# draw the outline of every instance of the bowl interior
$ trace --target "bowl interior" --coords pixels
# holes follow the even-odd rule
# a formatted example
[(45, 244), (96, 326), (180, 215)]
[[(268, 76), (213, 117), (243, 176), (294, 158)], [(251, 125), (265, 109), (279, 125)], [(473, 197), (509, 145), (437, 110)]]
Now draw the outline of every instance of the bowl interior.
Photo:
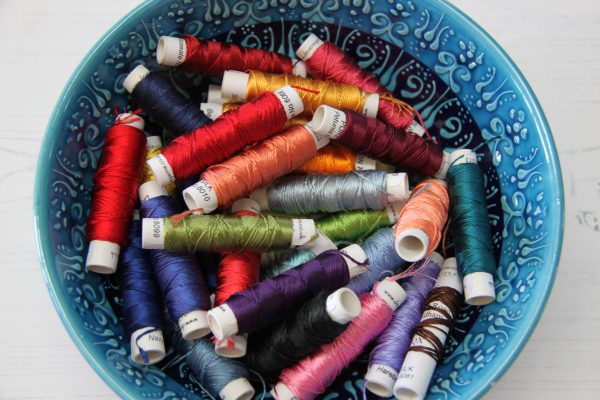
[[(131, 103), (122, 86), (126, 74), (140, 62), (155, 70), (160, 68), (154, 60), (159, 36), (188, 34), (267, 49), (291, 55), (300, 42), (310, 32), (335, 43), (355, 58), (361, 67), (375, 73), (394, 94), (412, 104), (421, 114), (431, 134), (447, 147), (476, 149), (486, 177), (486, 191), (499, 270), (496, 282), (497, 302), (484, 308), (464, 307), (448, 345), (445, 359), (435, 372), (429, 398), (446, 397), (477, 398), (495, 382), (519, 352), (537, 322), (551, 288), (560, 252), (563, 220), (562, 184), (558, 162), (549, 129), (536, 99), (520, 73), (493, 40), (465, 16), (442, 0), (372, 2), (357, 0), (255, 2), (215, 0), (202, 3), (183, 0), (166, 2), (154, 0), (140, 6), (105, 35), (80, 65), (59, 99), (48, 127), (41, 152), (36, 179), (35, 217), (40, 257), (51, 296), (62, 319), (81, 352), (101, 376), (122, 397), (174, 398), (207, 397), (190, 376), (189, 368), (172, 353), (156, 367), (141, 367), (129, 361), (129, 345), (119, 320), (121, 315), (119, 291), (114, 279), (84, 273), (86, 244), (84, 229), (90, 203), (92, 177), (100, 155), (104, 134), (114, 119), (114, 107), (121, 109)], [(366, 356), (356, 361), (330, 389), (327, 398), (359, 398), (367, 360)], [(200, 101), (210, 79), (164, 70), (174, 83), (195, 101)], [(146, 131), (170, 136), (150, 120)]]

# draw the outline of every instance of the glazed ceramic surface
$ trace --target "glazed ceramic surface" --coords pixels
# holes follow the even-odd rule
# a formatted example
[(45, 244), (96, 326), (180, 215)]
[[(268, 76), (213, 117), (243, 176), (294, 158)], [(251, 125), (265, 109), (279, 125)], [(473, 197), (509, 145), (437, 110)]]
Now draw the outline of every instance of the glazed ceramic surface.
[[(522, 348), (536, 324), (551, 289), (559, 258), (563, 226), (563, 196), (559, 165), (549, 129), (540, 107), (523, 77), (499, 46), (472, 21), (444, 1), (293, 0), (229, 1), (154, 0), (142, 5), (122, 20), (102, 38), (77, 69), (57, 103), (43, 142), (36, 178), (35, 217), (40, 257), (50, 294), (65, 325), (82, 354), (104, 380), (123, 398), (172, 399), (207, 397), (194, 381), (186, 364), (172, 353), (156, 367), (139, 367), (129, 359), (129, 345), (122, 326), (119, 292), (115, 279), (84, 272), (86, 248), (85, 225), (91, 198), (92, 177), (100, 156), (104, 135), (114, 120), (114, 106), (122, 110), (131, 103), (121, 84), (132, 67), (142, 63), (154, 70), (160, 68), (154, 60), (159, 36), (188, 34), (267, 49), (292, 56), (295, 48), (311, 32), (338, 45), (355, 58), (361, 67), (378, 75), (384, 85), (418, 109), (433, 137), (447, 147), (475, 149), (486, 176), (486, 191), (499, 269), (496, 282), (497, 302), (483, 308), (464, 307), (442, 363), (437, 369), (429, 393), (430, 399), (478, 398), (500, 377)], [(367, 358), (363, 357), (338, 379), (323, 399), (360, 399)], [(198, 103), (210, 79), (164, 70), (175, 84)], [(150, 120), (145, 130), (170, 137)], [(261, 395), (260, 381), (256, 380), (257, 394)]]

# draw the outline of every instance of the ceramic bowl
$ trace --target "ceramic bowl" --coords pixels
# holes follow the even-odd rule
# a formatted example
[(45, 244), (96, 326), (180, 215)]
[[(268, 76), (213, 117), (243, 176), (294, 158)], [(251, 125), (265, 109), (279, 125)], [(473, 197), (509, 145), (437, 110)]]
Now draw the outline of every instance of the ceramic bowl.
[[(145, 63), (151, 70), (160, 68), (154, 60), (159, 36), (186, 33), (275, 51), (290, 55), (310, 31), (351, 53), (362, 68), (374, 72), (393, 93), (411, 103), (421, 114), (431, 133), (446, 146), (475, 148), (486, 175), (486, 191), (499, 267), (496, 282), (497, 302), (482, 308), (463, 308), (442, 364), (437, 367), (428, 398), (477, 399), (497, 381), (526, 343), (539, 318), (551, 290), (560, 253), (563, 225), (563, 191), (559, 164), (550, 131), (539, 104), (523, 76), (494, 40), (459, 10), (442, 0), (397, 1), (337, 0), (224, 1), (154, 0), (144, 3), (116, 24), (96, 45), (77, 68), (57, 102), (41, 148), (35, 187), (35, 218), (40, 259), (49, 291), (60, 317), (84, 357), (113, 390), (124, 398), (166, 399), (208, 397), (194, 384), (184, 363), (175, 362), (172, 353), (158, 366), (140, 367), (129, 360), (129, 347), (120, 319), (120, 297), (114, 280), (84, 271), (86, 244), (84, 229), (90, 205), (92, 177), (100, 155), (105, 132), (114, 120), (114, 107), (124, 108), (130, 101), (122, 86), (125, 76), (136, 64)], [(360, 398), (366, 358), (359, 359), (329, 390), (326, 399)], [(171, 80), (198, 101), (209, 80), (170, 71)], [(159, 128), (149, 120), (147, 131), (157, 133)]]

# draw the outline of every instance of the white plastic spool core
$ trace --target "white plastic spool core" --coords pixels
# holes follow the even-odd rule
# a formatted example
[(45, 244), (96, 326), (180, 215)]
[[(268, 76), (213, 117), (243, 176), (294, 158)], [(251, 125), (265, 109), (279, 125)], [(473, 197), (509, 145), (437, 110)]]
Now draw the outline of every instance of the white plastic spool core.
[(411, 194), (408, 176), (408, 174), (404, 173), (392, 173), (387, 175), (387, 184), (386, 189), (388, 196), (388, 201), (392, 203), (395, 202), (404, 202), (408, 200)]
[(148, 160), (147, 163), (157, 182), (162, 186), (166, 186), (172, 183), (176, 180), (172, 169), (166, 158), (161, 154), (160, 154)]
[(274, 387), (271, 393), (276, 400), (298, 400), (297, 396), (293, 393), (291, 391), (286, 385), (280, 382), (274, 386)]
[(216, 338), (220, 340), (234, 335), (238, 333), (238, 329), (237, 318), (229, 306), (225, 303), (209, 311), (207, 316), (210, 329)]
[(215, 345), (215, 352), (219, 355), (226, 358), (240, 358), (245, 356), (247, 351), (247, 339), (246, 335), (234, 335), (229, 337), (222, 340), (216, 340)]
[(141, 82), (144, 78), (150, 74), (150, 72), (144, 65), (139, 65), (133, 69), (125, 79), (123, 82), (123, 86), (127, 92), (132, 93), (139, 82)]
[[(153, 330), (155, 327), (144, 327), (133, 332), (130, 338), (131, 358), (136, 364), (143, 365), (151, 365), (160, 361), (165, 357), (166, 351), (165, 351), (163, 334), (161, 330)], [(140, 347), (143, 349), (149, 361), (145, 362), (140, 351)], [(145, 334), (143, 333), (151, 331), (150, 333)]]
[(338, 139), (346, 125), (346, 116), (344, 112), (335, 108), (325, 105), (320, 105), (315, 111), (311, 123), (313, 130), (318, 134), (330, 137), (332, 139)]
[(393, 393), (393, 387), (398, 375), (398, 372), (382, 364), (372, 364), (369, 368), (365, 376), (365, 388), (374, 394), (380, 397), (385, 398), (391, 397)]
[(246, 378), (239, 378), (230, 382), (219, 392), (219, 396), (221, 400), (248, 400), (252, 399), (255, 393), (254, 389), (250, 383), (248, 382)]
[[(150, 136), (146, 138), (147, 140), (147, 146), (146, 144), (147, 149), (160, 149), (163, 147), (162, 142), (160, 136)], [(143, 130), (143, 127), (140, 129)]]
[(429, 259), (441, 268), (442, 268), (444, 264), (444, 260), (443, 256), (439, 253), (435, 251), (434, 251), (429, 255)]
[(223, 99), (232, 100), (236, 102), (245, 100), (246, 98), (248, 82), (249, 78), (249, 74), (243, 72), (230, 70), (224, 72), (221, 89), (221, 95)]
[(363, 116), (370, 118), (376, 118), (377, 116), (380, 98), (378, 93), (373, 93), (368, 95), (363, 108), (362, 112)]
[(445, 179), (449, 168), (451, 164), (450, 163), (450, 155), (448, 152), (444, 151), (441, 165), (438, 170), (434, 175), (435, 178), (441, 179)]
[(210, 103), (201, 103), (200, 106), (200, 110), (209, 118), (214, 121), (216, 119), (220, 116), (222, 115), (222, 104), (212, 103), (208, 102)]
[(416, 135), (422, 138), (425, 134), (425, 129), (419, 122), (415, 121), (413, 121), (408, 129), (408, 132)]
[(329, 136), (319, 134), (314, 131), (310, 123), (307, 124), (303, 126), (312, 136), (315, 142), (316, 149), (317, 151), (325, 147), (330, 143), (330, 139)]
[(259, 204), (261, 210), (269, 210), (268, 197), (268, 187), (264, 187), (264, 188), (259, 189), (250, 194), (249, 197), (250, 198), (255, 201)]
[(388, 217), (391, 224), (395, 224), (397, 221), (399, 217), (399, 215), (401, 211), (406, 204), (406, 202), (404, 201), (399, 201), (397, 202), (391, 202), (393, 203), (387, 205), (385, 209)]
[(409, 351), (406, 356), (402, 367), (393, 389), (394, 396), (399, 399), (422, 400), (425, 398), (436, 364), (435, 360), (425, 353)]
[(160, 185), (154, 180), (141, 184), (138, 190), (139, 199), (141, 203), (143, 203), (148, 200), (157, 197), (162, 196), (166, 196), (169, 194), (164, 187)]
[(187, 49), (185, 39), (166, 36), (162, 36), (159, 40), (157, 47), (157, 51), (156, 55), (158, 64), (175, 67), (179, 66), (185, 61), (187, 54)]
[(164, 218), (142, 218), (142, 249), (164, 249)]
[(204, 180), (201, 180), (183, 191), (183, 198), (186, 205), (189, 210), (198, 210), (203, 214), (208, 214), (215, 210), (219, 207), (219, 201), (215, 191), (208, 181)]
[(326, 304), (326, 311), (331, 319), (341, 325), (347, 324), (359, 315), (361, 311), (361, 304), (357, 295), (351, 290), (347, 288), (342, 288), (337, 290), (327, 297)]
[(190, 341), (204, 337), (210, 333), (207, 316), (207, 311), (201, 310), (195, 310), (185, 314), (178, 319), (178, 323), (180, 327), (183, 338)]
[(102, 274), (110, 274), (115, 273), (117, 269), (120, 251), (120, 247), (118, 244), (101, 240), (92, 240), (89, 244), (87, 257), (86, 260), (86, 269), (89, 271)]
[(414, 228), (412, 229), (408, 229), (400, 233), (395, 240), (395, 244), (396, 250), (399, 256), (406, 261), (411, 262), (415, 262), (424, 259), (430, 244), (428, 235), (423, 230)]
[(243, 198), (237, 200), (233, 203), (231, 208), (231, 212), (234, 213), (242, 211), (247, 211), (252, 212), (256, 214), (260, 214), (260, 205), (255, 201), (249, 198)]
[(496, 296), (493, 275), (485, 272), (476, 272), (464, 276), (463, 281), (465, 297), (465, 301), (470, 305), (479, 306), (487, 305), (495, 301)]
[(357, 276), (363, 273), (367, 270), (366, 264), (364, 264), (367, 260), (367, 256), (365, 252), (362, 247), (357, 244), (353, 244), (340, 250), (340, 253), (347, 255), (349, 257), (343, 257), (346, 263), (349, 270), (350, 278)]
[(145, 127), (145, 123), (144, 119), (137, 115), (132, 114), (128, 113), (122, 113), (117, 116), (116, 121), (126, 121), (128, 122), (121, 124), (123, 125), (130, 126), (137, 129), (141, 131), (143, 131), (144, 127)]
[(476, 153), (469, 149), (459, 149), (461, 150), (456, 150), (450, 153), (449, 160), (450, 166), (470, 163), (471, 164), (478, 164)]
[(294, 75), (302, 77), (306, 77), (308, 72), (306, 66), (305, 62), (301, 60), (296, 60), (292, 59), (293, 66), (292, 73)]
[(222, 96), (222, 93), (221, 86), (213, 84), (210, 84), (208, 87), (207, 99), (207, 103), (220, 104), (224, 104), (225, 102)]

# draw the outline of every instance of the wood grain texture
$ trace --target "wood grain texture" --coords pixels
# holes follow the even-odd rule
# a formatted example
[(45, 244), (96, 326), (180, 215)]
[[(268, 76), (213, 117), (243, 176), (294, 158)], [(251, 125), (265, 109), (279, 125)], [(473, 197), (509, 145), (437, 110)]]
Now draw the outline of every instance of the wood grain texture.
[[(553, 129), (562, 164), (567, 208), (564, 248), (557, 280), (550, 301), (535, 333), (513, 366), (488, 394), (486, 399), (600, 399), (600, 314), (596, 308), (600, 276), (600, 134), (595, 117), (600, 114), (600, 3), (594, 0), (453, 0), (456, 4), (487, 30), (512, 57), (524, 73), (538, 96)], [(4, 228), (0, 233), (1, 269), (0, 312), (4, 320), (1, 331), (0, 399), (112, 399), (117, 397), (90, 368), (76, 349), (55, 313), (41, 275), (35, 249), (31, 211), (34, 171), (41, 138), (54, 104), (73, 69), (100, 36), (115, 22), (137, 4), (139, 0), (62, 0), (31, 2), (0, 0), (0, 53), (2, 57), (0, 64), (0, 158), (0, 215)]]

